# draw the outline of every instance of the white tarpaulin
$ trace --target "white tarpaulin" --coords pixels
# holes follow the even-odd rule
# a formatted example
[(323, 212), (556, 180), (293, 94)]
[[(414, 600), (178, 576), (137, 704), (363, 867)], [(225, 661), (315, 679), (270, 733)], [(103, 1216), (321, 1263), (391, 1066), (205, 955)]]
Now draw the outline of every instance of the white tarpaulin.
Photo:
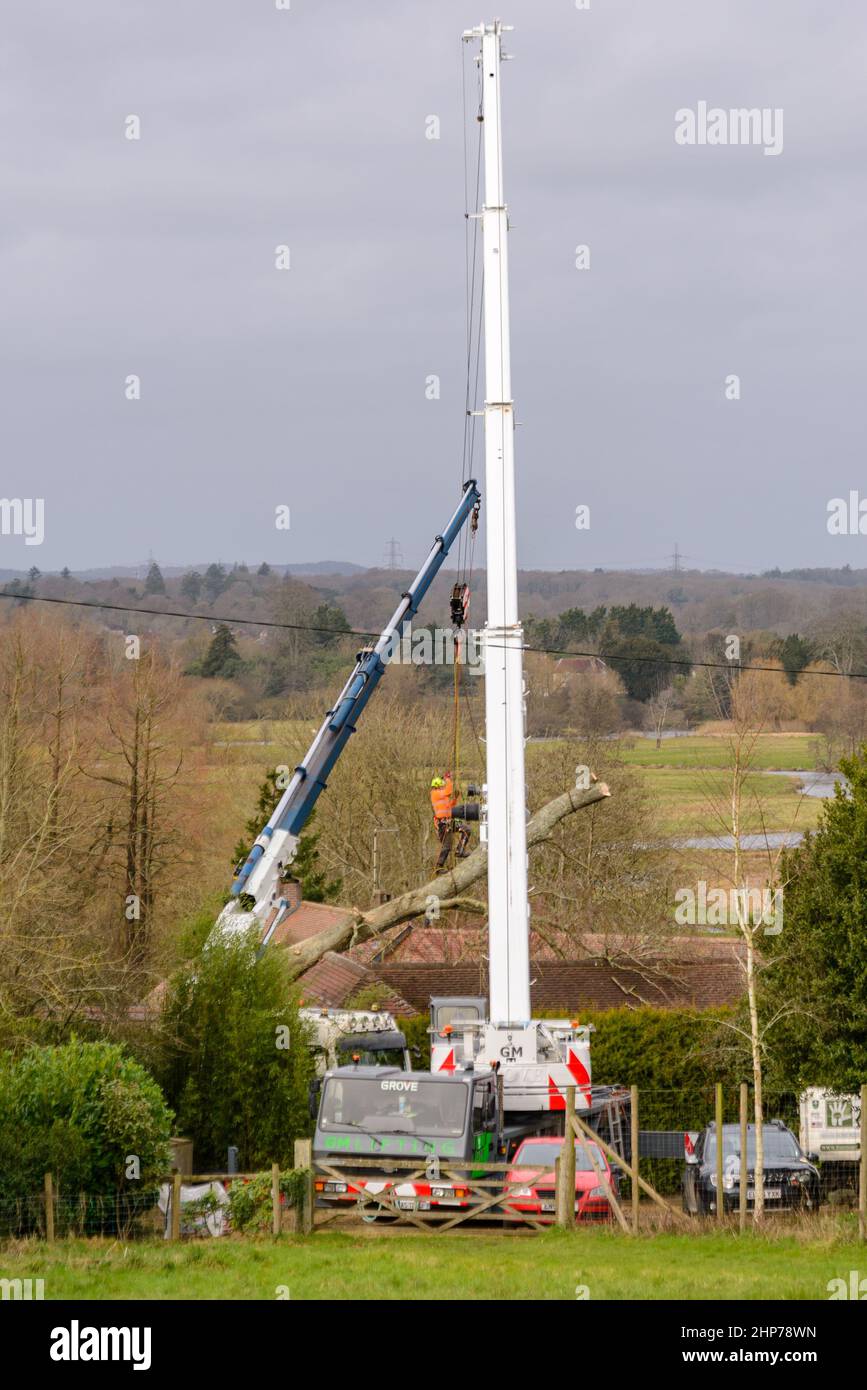
[[(208, 1232), (210, 1236), (221, 1236), (225, 1231), (226, 1211), (229, 1201), (225, 1188), (220, 1181), (200, 1184), (180, 1185), (180, 1231), (182, 1235)], [(171, 1227), (171, 1211), (172, 1185), (166, 1183), (161, 1185), (158, 1205), (165, 1218), (164, 1238), (169, 1238)]]

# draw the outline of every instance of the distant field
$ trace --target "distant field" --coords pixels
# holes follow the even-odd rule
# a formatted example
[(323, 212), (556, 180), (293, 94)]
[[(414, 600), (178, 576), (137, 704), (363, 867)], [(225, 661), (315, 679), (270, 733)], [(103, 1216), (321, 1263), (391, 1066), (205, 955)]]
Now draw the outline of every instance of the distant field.
[[(659, 808), (659, 834), (665, 836), (699, 836), (723, 833), (718, 815), (727, 797), (725, 778), (728, 749), (725, 735), (699, 734), (665, 740), (658, 750), (653, 739), (626, 736), (618, 751), (625, 765), (640, 771)], [(227, 722), (214, 725), (215, 764), (236, 769), (246, 796), (256, 786), (262, 769), (285, 761), (292, 765), (318, 727), (313, 720), (291, 720)], [(746, 832), (758, 832), (763, 826), (770, 831), (800, 831), (816, 827), (822, 803), (820, 799), (800, 796), (796, 779), (756, 776), (749, 778), (744, 809)], [(754, 761), (756, 771), (813, 769), (815, 765), (815, 734), (765, 734), (758, 741)], [(609, 779), (616, 789), (616, 774)]]
[(763, 1235), (708, 1232), (628, 1238), (607, 1229), (515, 1235), (477, 1232), (419, 1235), (400, 1232), (358, 1235), (322, 1231), (307, 1239), (201, 1241), (172, 1247), (161, 1241), (70, 1240), (51, 1245), (30, 1241), (0, 1245), (0, 1274), (6, 1278), (44, 1278), (46, 1299), (89, 1299), (272, 1300), (280, 1296), (294, 1300), (528, 1300), (575, 1301), (578, 1286), (586, 1287), (591, 1301), (640, 1299), (791, 1300), (827, 1299), (828, 1280), (846, 1275), (857, 1255), (853, 1224), (842, 1218), (813, 1232), (772, 1229)]
[[(668, 836), (703, 836), (730, 833), (729, 823), (723, 824), (728, 811), (727, 800), (730, 786), (723, 771), (694, 766), (690, 769), (673, 767), (641, 767), (641, 777), (658, 808), (661, 834)], [(748, 833), (762, 831), (801, 831), (815, 827), (823, 804), (822, 799), (800, 795), (796, 778), (770, 777), (755, 774), (747, 778), (743, 806), (744, 830)], [(616, 777), (611, 777), (612, 788), (616, 788)]]
[[(619, 746), (619, 755), (625, 763), (647, 767), (708, 768), (725, 766), (728, 756), (728, 744), (725, 735), (699, 734), (663, 740), (661, 749), (655, 748), (655, 739), (627, 733)], [(220, 722), (213, 725), (213, 738), (218, 745), (244, 748), (286, 746), (305, 737), (312, 737), (319, 720), (287, 719)], [(815, 768), (816, 734), (766, 734), (759, 737), (753, 764), (758, 769), (795, 770)], [(546, 742), (554, 744), (559, 740), (552, 739)]]
[(251, 745), (279, 746), (287, 744), (307, 734), (311, 738), (318, 725), (314, 720), (288, 719), (229, 722), (221, 722), (213, 725), (213, 734), (215, 742), (222, 746)]
[[(631, 747), (623, 747), (622, 756), (627, 763), (648, 767), (725, 767), (729, 754), (728, 739), (720, 735), (689, 735), (682, 737), (663, 739), (661, 748), (656, 748), (654, 739), (637, 736), (624, 738), (624, 744), (631, 743)], [(816, 765), (815, 753), (816, 735), (807, 733), (761, 735), (757, 742), (753, 764), (756, 769), (770, 769), (789, 770), (814, 769)]]

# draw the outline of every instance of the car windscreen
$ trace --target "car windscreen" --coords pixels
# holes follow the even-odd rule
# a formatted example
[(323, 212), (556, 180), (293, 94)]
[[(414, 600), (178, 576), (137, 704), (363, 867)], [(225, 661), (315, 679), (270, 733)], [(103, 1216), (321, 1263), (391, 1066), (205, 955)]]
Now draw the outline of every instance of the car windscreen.
[(468, 1100), (467, 1086), (448, 1082), (399, 1080), (393, 1078), (333, 1077), (328, 1080), (324, 1089), (319, 1123), (322, 1130), (360, 1129), (379, 1134), (400, 1133), (458, 1136), (464, 1132)]
[[(562, 1143), (541, 1143), (523, 1144), (518, 1150), (513, 1161), (515, 1167), (526, 1168), (552, 1168), (562, 1152)], [(575, 1146), (576, 1172), (593, 1172), (594, 1168), (586, 1149), (576, 1141)], [(600, 1173), (605, 1171), (605, 1161), (597, 1145), (589, 1144), (593, 1158)]]
[[(784, 1161), (798, 1159), (800, 1154), (796, 1140), (790, 1132), (766, 1125), (763, 1129), (763, 1160), (766, 1165), (771, 1164), (775, 1161)], [(740, 1138), (738, 1126), (730, 1127), (726, 1126), (723, 1131), (723, 1158), (740, 1157)], [(712, 1165), (716, 1159), (716, 1135), (708, 1134), (704, 1154), (705, 1162)], [(756, 1155), (755, 1140), (755, 1130), (749, 1129), (747, 1137), (747, 1164), (754, 1164)]]

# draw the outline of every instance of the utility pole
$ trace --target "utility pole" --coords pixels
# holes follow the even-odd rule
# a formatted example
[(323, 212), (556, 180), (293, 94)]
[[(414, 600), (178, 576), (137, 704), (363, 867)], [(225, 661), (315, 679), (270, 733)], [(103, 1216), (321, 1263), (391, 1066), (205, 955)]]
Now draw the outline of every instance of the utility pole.
[(484, 202), (481, 216), (483, 233), (485, 364), (485, 484), (488, 610), (484, 636), (486, 703), (488, 885), (490, 1022), (495, 1025), (522, 1025), (530, 1020), (523, 659), (523, 630), (518, 616), (514, 444), (514, 413), (511, 389), (508, 271), (508, 217), (503, 188), (501, 120), (502, 33), (511, 28), (498, 21), (464, 32), (464, 40), (481, 39), (483, 141), (485, 171)]
[(672, 558), (673, 562), (673, 574), (680, 574), (680, 564), (681, 556), (677, 542), (675, 542), (674, 551)]

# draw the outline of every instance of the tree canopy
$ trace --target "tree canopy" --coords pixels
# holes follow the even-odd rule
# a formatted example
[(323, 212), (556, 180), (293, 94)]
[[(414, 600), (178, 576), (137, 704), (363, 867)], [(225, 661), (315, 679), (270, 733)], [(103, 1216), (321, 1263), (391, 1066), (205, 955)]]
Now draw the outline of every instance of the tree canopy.
[(781, 875), (784, 897), (784, 922), (781, 934), (762, 938), (762, 951), (768, 965), (761, 975), (761, 1000), (766, 1019), (779, 1010), (782, 1015), (768, 1036), (771, 1065), (782, 1083), (795, 1086), (820, 1085), (848, 1092), (858, 1089), (867, 1075), (867, 749), (866, 745), (856, 757), (841, 759), (841, 770), (850, 783), (823, 806), (818, 831), (806, 835), (801, 845), (783, 857)]
[(256, 930), (248, 938), (210, 939), (198, 957), (172, 979), (164, 1015), (166, 1044), (159, 1073), (167, 1093), (177, 1110), (180, 1132), (193, 1138), (196, 1166), (223, 1170), (229, 1145), (238, 1145), (241, 1171), (275, 1162), (292, 1166), (294, 1139), (309, 1129), (308, 1088), (312, 1075), (312, 1057), (287, 980), (285, 952), (272, 949), (256, 960)]
[(237, 674), (241, 664), (241, 657), (237, 649), (235, 638), (228, 626), (224, 624), (219, 624), (200, 667), (200, 674), (205, 677), (212, 678), (216, 677), (229, 678)]

